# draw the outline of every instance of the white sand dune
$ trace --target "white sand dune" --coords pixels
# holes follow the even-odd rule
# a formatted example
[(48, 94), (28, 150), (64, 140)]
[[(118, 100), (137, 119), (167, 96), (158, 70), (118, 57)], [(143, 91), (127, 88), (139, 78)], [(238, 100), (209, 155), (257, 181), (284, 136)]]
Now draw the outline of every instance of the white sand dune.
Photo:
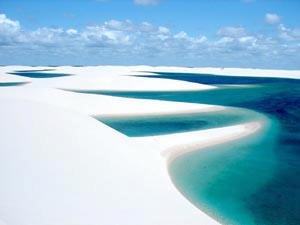
[(87, 116), (50, 106), (23, 100), (0, 99), (2, 109), (0, 113), (1, 133), (1, 154), (0, 175), (1, 179), (0, 196), (0, 218), (6, 225), (74, 225), (124, 224), (133, 225), (146, 224), (144, 225), (162, 224), (166, 225), (199, 224), (217, 224), (213, 220), (194, 207), (179, 194), (169, 179), (163, 158), (151, 146), (140, 143), (135, 143), (110, 128)]
[(125, 98), (75, 93), (58, 89), (58, 88), (88, 90), (171, 90), (175, 91), (190, 90), (202, 90), (216, 87), (187, 82), (157, 79), (131, 77), (127, 75), (148, 74), (144, 71), (166, 71), (218, 73), (233, 75), (251, 75), (286, 76), (299, 77), (299, 71), (269, 71), (236, 69), (149, 67), (145, 66), (123, 67), (102, 66), (98, 67), (55, 67), (55, 73), (69, 73), (75, 76), (44, 79), (29, 78), (6, 74), (15, 70), (45, 69), (48, 67), (0, 66), (0, 82), (20, 82), (27, 81), (32, 83), (23, 86), (11, 87), (0, 87), (0, 125), (1, 156), (0, 171), (1, 186), (0, 191), (0, 224), (11, 225), (164, 225), (219, 224), (196, 208), (179, 193), (170, 180), (167, 170), (167, 162), (186, 152), (237, 139), (255, 133), (264, 125), (261, 120), (222, 128), (142, 138), (129, 138), (94, 119), (90, 116), (161, 115), (224, 110), (224, 107), (201, 104), (195, 104)]
[(2, 97), (21, 99), (44, 103), (72, 110), (89, 115), (109, 116), (128, 115), (146, 115), (169, 114), (187, 113), (196, 112), (216, 111), (223, 110), (225, 107), (202, 104), (182, 103), (163, 101), (134, 99), (99, 95), (83, 94), (48, 88), (33, 88), (27, 85), (20, 87), (2, 88), (0, 91)]
[(55, 78), (43, 79), (38, 79), (6, 74), (7, 72), (11, 72), (17, 70), (31, 70), (48, 69), (44, 67), (2, 67), (0, 70), (1, 77), (0, 82), (5, 80), (6, 81), (11, 80), (15, 81), (19, 79), (21, 81), (32, 81), (31, 86), (38, 87), (46, 87), (66, 89), (86, 90), (115, 90), (148, 91), (154, 90), (158, 91), (171, 90), (181, 91), (188, 90), (203, 90), (216, 88), (213, 86), (173, 80), (161, 79), (159, 80), (147, 78), (134, 77), (134, 75), (149, 75), (149, 73), (136, 71), (135, 68), (125, 67), (65, 67), (49, 68), (51, 69), (55, 69), (55, 71), (46, 71), (43, 73), (58, 73), (73, 74), (77, 76), (67, 76)]

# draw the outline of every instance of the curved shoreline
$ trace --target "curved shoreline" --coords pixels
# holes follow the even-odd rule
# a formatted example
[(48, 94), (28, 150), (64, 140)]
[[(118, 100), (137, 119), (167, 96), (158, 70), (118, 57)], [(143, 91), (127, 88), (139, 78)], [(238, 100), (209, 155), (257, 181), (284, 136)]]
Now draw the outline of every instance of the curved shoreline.
[[(221, 128), (217, 128), (209, 130), (204, 130), (204, 132), (198, 131), (191, 135), (208, 135), (205, 137), (201, 137), (202, 140), (200, 140), (174, 146), (162, 152), (161, 155), (167, 159), (167, 166), (174, 160), (182, 155), (190, 152), (197, 151), (205, 150), (206, 148), (238, 140), (245, 137), (250, 136), (258, 131), (262, 128), (264, 123), (260, 121), (251, 122), (237, 125), (233, 126), (229, 126)], [(226, 131), (226, 135), (224, 134), (218, 137), (216, 133), (220, 133), (218, 132), (225, 133)], [(215, 132), (215, 137), (214, 135)]]
[[(157, 70), (206, 71), (202, 69), (148, 67), (92, 67), (86, 68), (56, 67), (58, 73), (73, 73), (75, 76), (40, 80), (30, 79), (30, 84), (24, 86), (0, 88), (0, 100), (5, 109), (0, 112), (0, 118), (4, 125), (0, 136), (6, 139), (0, 153), (3, 159), (1, 176), (4, 181), (0, 194), (11, 208), (4, 209), (0, 207), (0, 220), (7, 217), (12, 221), (9, 225), (25, 225), (25, 220), (34, 225), (44, 225), (54, 218), (62, 224), (73, 216), (83, 225), (87, 224), (85, 212), (90, 209), (89, 225), (103, 223), (103, 217), (107, 219), (104, 223), (110, 225), (116, 224), (116, 214), (124, 218), (121, 225), (164, 225), (168, 223), (174, 225), (183, 225), (187, 219), (188, 225), (207, 224), (219, 224), (215, 220), (196, 208), (182, 196), (171, 182), (167, 168), (175, 158), (192, 151), (203, 150), (211, 146), (228, 143), (253, 135), (263, 129), (265, 123), (263, 119), (226, 127), (175, 134), (138, 138), (129, 138), (90, 117), (97, 115), (114, 118), (125, 116), (138, 116), (149, 115), (162, 116), (204, 112), (216, 112), (227, 108), (213, 105), (171, 102), (166, 101), (133, 99), (118, 97), (88, 95), (57, 90), (58, 87), (70, 86), (76, 88), (82, 84), (83, 88), (92, 87), (96, 88), (103, 87), (109, 83), (98, 85), (103, 81), (110, 81), (109, 88), (126, 88), (135, 91), (136, 87), (130, 85), (131, 78), (125, 78), (129, 74), (141, 74), (136, 70)], [(186, 88), (190, 90), (201, 87), (187, 82), (157, 81), (147, 83), (148, 79), (140, 78), (144, 85), (138, 88), (150, 90), (162, 90), (180, 91)], [(249, 70), (217, 69), (206, 70), (213, 72), (237, 73), (248, 75)], [(4, 81), (23, 81), (16, 76), (4, 74)], [(31, 67), (1, 67), (0, 75), (11, 69), (27, 69)], [(252, 74), (259, 76), (265, 71), (251, 70)], [(64, 200), (61, 205), (53, 200), (58, 196)], [(107, 78), (109, 70), (115, 75), (113, 79)], [(298, 79), (299, 71), (294, 72), (290, 75)], [(286, 76), (290, 71), (281, 72), (280, 76)], [(267, 73), (274, 76), (274, 70)], [(23, 190), (32, 190), (33, 185), (35, 192)], [(25, 184), (26, 188), (18, 188)], [(91, 75), (84, 76), (85, 72)], [(100, 76), (106, 76), (105, 80)], [(82, 194), (84, 198), (77, 194)]]

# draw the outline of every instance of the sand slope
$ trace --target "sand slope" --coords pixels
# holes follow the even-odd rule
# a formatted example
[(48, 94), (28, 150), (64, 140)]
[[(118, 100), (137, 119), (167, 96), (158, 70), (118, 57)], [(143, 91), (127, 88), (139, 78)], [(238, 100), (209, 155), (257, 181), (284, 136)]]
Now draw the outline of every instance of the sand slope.
[(36, 67), (10, 66), (0, 68), (0, 82), (30, 82), (22, 86), (0, 87), (0, 139), (1, 143), (0, 154), (1, 158), (0, 169), (0, 225), (155, 225), (181, 225), (218, 224), (215, 221), (196, 208), (183, 197), (171, 183), (167, 170), (167, 161), (186, 152), (229, 141), (251, 134), (259, 130), (263, 124), (259, 121), (222, 128), (176, 134), (142, 138), (129, 138), (92, 118), (93, 115), (107, 116), (172, 114), (198, 112), (212, 112), (225, 109), (223, 107), (200, 104), (194, 104), (124, 98), (68, 92), (60, 89), (101, 90), (202, 90), (216, 87), (186, 82), (162, 79), (139, 78), (127, 76), (134, 75), (149, 74), (144, 71), (169, 71), (219, 73), (235, 75), (251, 75), (286, 76), (299, 77), (299, 71), (271, 71), (211, 68), (181, 68), (137, 66), (133, 67), (114, 67), (110, 66), (94, 67), (56, 67), (54, 72), (74, 74), (73, 76), (44, 79), (30, 78), (6, 74), (15, 70), (42, 69), (47, 67)]

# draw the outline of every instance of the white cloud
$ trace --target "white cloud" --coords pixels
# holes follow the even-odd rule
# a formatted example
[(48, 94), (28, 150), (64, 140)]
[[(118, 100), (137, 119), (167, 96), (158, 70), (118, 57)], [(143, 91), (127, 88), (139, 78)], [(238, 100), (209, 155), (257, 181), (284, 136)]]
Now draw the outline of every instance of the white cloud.
[[(137, 23), (127, 20), (123, 21), (115, 20), (110, 20), (103, 23), (78, 29), (68, 28), (70, 29), (44, 27), (29, 31), (23, 29), (18, 21), (7, 18), (5, 14), (0, 14), (0, 60), (7, 59), (7, 55), (16, 57), (22, 54), (27, 54), (26, 59), (31, 60), (35, 63), (43, 59), (42, 63), (53, 56), (52, 62), (64, 62), (68, 59), (67, 63), (74, 63), (75, 55), (79, 61), (83, 58), (89, 59), (86, 63), (98, 62), (99, 58), (108, 60), (100, 62), (113, 63), (117, 58), (123, 62), (136, 64), (142, 62), (148, 64), (152, 62), (161, 63), (170, 61), (180, 65), (186, 60), (187, 63), (194, 61), (210, 60), (216, 64), (218, 62), (223, 65), (224, 61), (228, 61), (232, 60), (232, 64), (243, 60), (247, 62), (250, 60), (260, 62), (263, 60), (273, 63), (275, 57), (282, 57), (278, 63), (287, 62), (289, 57), (294, 59), (290, 61), (296, 62), (300, 57), (300, 47), (299, 43), (300, 37), (300, 29), (294, 28), (290, 28), (282, 24), (278, 25), (278, 32), (277, 36), (273, 34), (269, 36), (265, 36), (260, 34), (253, 34), (242, 27), (224, 27), (218, 30), (218, 36), (212, 38), (208, 38), (204, 35), (191, 35), (184, 31), (176, 32), (165, 26), (157, 26), (147, 22)], [(67, 58), (67, 54), (72, 54), (72, 57)], [(59, 61), (58, 56), (61, 57)]]
[(247, 36), (239, 38), (239, 42), (241, 43), (250, 44), (255, 44), (257, 42), (257, 38), (256, 38), (252, 36)]
[(271, 13), (267, 13), (265, 16), (265, 22), (272, 25), (274, 24), (278, 24), (280, 22), (281, 18), (276, 14)]
[(1, 33), (4, 32), (16, 32), (20, 30), (20, 25), (18, 21), (14, 21), (8, 18), (7, 18), (5, 14), (0, 14), (0, 25)]
[(66, 30), (66, 33), (69, 35), (74, 35), (78, 34), (78, 31), (74, 29), (70, 29)]
[(174, 39), (192, 46), (195, 47), (197, 45), (202, 44), (207, 41), (207, 37), (205, 36), (193, 37), (189, 36), (186, 32), (182, 31), (178, 33), (173, 36)]
[(28, 33), (25, 37), (26, 37), (26, 42), (30, 44), (36, 45), (47, 46), (54, 46), (54, 47), (64, 43), (64, 42), (66, 38), (65, 32), (63, 29), (59, 28), (55, 29), (56, 28), (50, 28), (44, 27)]
[(104, 26), (90, 26), (88, 27), (80, 34), (83, 39), (85, 44), (89, 46), (99, 47), (103, 47), (111, 45), (117, 45), (119, 46), (126, 45), (130, 44), (130, 35), (125, 32), (117, 30), (107, 28), (105, 23)]
[(141, 32), (151, 32), (155, 30), (155, 28), (151, 23), (147, 22), (142, 22), (142, 24), (141, 24), (139, 29), (140, 29)]
[(174, 38), (179, 39), (187, 39), (188, 37), (187, 33), (183, 31), (180, 32), (174, 35)]
[(281, 23), (278, 27), (279, 35), (279, 37), (287, 41), (291, 41), (300, 40), (300, 29), (295, 29), (289, 28), (285, 26), (282, 24)]
[(226, 37), (240, 37), (245, 36), (247, 32), (246, 32), (245, 28), (241, 27), (223, 27), (222, 29), (221, 27), (217, 33), (219, 36)]
[(133, 23), (129, 20), (122, 21), (114, 20), (111, 20), (104, 22), (104, 27), (106, 27), (108, 29), (123, 31), (132, 31), (133, 29)]
[(161, 26), (158, 27), (159, 32), (163, 34), (167, 34), (171, 32), (170, 31), (167, 27)]
[(143, 6), (150, 5), (155, 5), (159, 3), (161, 1), (159, 0), (134, 0), (134, 3), (138, 5), (145, 5)]
[(7, 18), (5, 14), (0, 14), (0, 46), (3, 45), (9, 45), (20, 40), (17, 39), (19, 39), (20, 25), (18, 21), (10, 20), (12, 19)]

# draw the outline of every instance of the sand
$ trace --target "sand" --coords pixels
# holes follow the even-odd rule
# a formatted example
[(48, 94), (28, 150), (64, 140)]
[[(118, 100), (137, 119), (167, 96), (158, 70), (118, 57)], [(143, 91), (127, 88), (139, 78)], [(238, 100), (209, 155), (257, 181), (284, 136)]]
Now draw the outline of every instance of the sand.
[(70, 73), (74, 76), (44, 79), (37, 79), (5, 74), (14, 70), (41, 69), (48, 67), (0, 66), (0, 82), (29, 82), (29, 84), (13, 87), (0, 87), (0, 99), (1, 109), (0, 113), (1, 167), (0, 178), (2, 182), (0, 189), (0, 224), (13, 225), (151, 225), (168, 225), (219, 224), (195, 207), (180, 194), (169, 178), (167, 167), (171, 160), (187, 152), (230, 141), (255, 133), (264, 125), (262, 120), (220, 128), (174, 134), (140, 138), (129, 138), (92, 118), (93, 115), (117, 117), (121, 116), (178, 114), (224, 110), (224, 107), (210, 105), (135, 99), (76, 93), (60, 89), (95, 90), (124, 90), (128, 91), (147, 90), (177, 91), (192, 90), (205, 90), (217, 87), (172, 80), (129, 77), (129, 75), (141, 75), (150, 74), (143, 71), (162, 71), (201, 72), (217, 74), (286, 77), (299, 78), (300, 71), (272, 71), (249, 69), (151, 67), (145, 66), (123, 67), (104, 66), (94, 67), (54, 67), (56, 73)]

